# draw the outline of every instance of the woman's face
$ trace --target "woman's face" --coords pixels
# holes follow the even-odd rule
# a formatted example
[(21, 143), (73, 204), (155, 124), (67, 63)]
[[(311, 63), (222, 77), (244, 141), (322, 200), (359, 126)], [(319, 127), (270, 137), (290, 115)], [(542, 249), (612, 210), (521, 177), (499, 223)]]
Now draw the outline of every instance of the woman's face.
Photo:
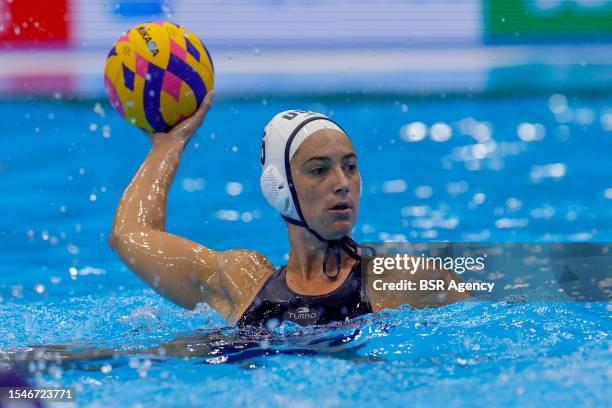
[(303, 215), (309, 227), (326, 239), (338, 239), (350, 233), (357, 219), (361, 186), (359, 170), (353, 145), (345, 134), (339, 131), (330, 129), (321, 129), (309, 136), (299, 147), (290, 163), (292, 177)]

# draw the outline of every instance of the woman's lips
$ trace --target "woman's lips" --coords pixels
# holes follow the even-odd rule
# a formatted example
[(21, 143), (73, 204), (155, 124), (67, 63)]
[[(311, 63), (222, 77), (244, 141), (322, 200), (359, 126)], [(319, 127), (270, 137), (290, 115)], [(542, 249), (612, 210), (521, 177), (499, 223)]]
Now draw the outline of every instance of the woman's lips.
[(330, 209), (329, 211), (336, 215), (341, 216), (346, 216), (350, 215), (353, 210), (351, 207), (344, 207), (346, 208)]
[(336, 218), (348, 220), (352, 217), (353, 207), (351, 202), (347, 200), (336, 202), (336, 203), (328, 209)]

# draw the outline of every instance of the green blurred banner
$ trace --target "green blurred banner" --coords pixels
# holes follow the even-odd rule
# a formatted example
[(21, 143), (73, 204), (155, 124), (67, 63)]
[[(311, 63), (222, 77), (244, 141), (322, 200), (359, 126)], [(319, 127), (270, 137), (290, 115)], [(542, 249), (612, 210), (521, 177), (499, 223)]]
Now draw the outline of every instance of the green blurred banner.
[(612, 38), (612, 0), (484, 0), (485, 42), (522, 42), (532, 40), (564, 40), (598, 38)]

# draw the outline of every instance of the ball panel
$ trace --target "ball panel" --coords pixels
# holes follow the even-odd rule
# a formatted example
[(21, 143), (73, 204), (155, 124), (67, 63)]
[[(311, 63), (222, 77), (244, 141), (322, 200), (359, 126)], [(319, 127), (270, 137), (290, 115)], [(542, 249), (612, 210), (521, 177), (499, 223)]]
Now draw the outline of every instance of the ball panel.
[(180, 101), (181, 95), (180, 93), (182, 81), (180, 78), (169, 71), (165, 71), (163, 80), (162, 89), (164, 91), (174, 98), (177, 102)]
[(214, 67), (212, 63), (212, 59), (209, 52), (199, 38), (194, 34), (188, 30), (185, 30), (185, 34), (187, 38), (190, 42), (197, 50), (199, 54), (199, 59), (194, 62), (197, 70), (201, 75), (206, 84), (208, 89), (213, 89), (213, 85)]
[(122, 65), (123, 83), (126, 88), (132, 91), (134, 90), (134, 85), (135, 73), (128, 68), (123, 64)]
[(174, 39), (172, 38), (168, 41), (170, 41), (170, 51), (172, 54), (177, 56), (182, 59), (185, 59), (186, 55), (186, 51), (184, 47), (180, 44), (180, 39)]
[(132, 71), (135, 72), (136, 68), (134, 52), (131, 45), (126, 42), (119, 42), (115, 44), (115, 48), (119, 54), (114, 58), (114, 64), (123, 64)]
[(148, 66), (143, 95), (143, 105), (146, 119), (149, 125), (156, 131), (165, 131), (169, 126), (164, 120), (161, 113), (160, 99), (163, 82), (164, 70), (151, 62)]
[[(162, 89), (161, 95), (162, 115), (167, 123), (177, 123), (195, 112), (197, 106), (195, 98), (190, 91), (191, 97), (185, 97), (181, 98), (180, 103), (173, 97), (164, 91)], [(183, 82), (181, 88), (187, 87)]]
[(191, 89), (194, 93), (198, 104), (199, 105), (207, 92), (205, 83), (197, 73), (186, 61), (171, 55), (168, 66), (168, 70), (183, 80)]
[(203, 44), (203, 47), (207, 56), (207, 60), (204, 63), (208, 65), (209, 65), (211, 73), (214, 74), (214, 66), (212, 58), (207, 48)]
[(107, 92), (109, 96), (110, 102), (120, 115), (123, 119), (125, 117), (125, 113), (121, 99), (115, 87), (113, 82), (107, 74), (104, 78), (105, 83), (105, 87)]

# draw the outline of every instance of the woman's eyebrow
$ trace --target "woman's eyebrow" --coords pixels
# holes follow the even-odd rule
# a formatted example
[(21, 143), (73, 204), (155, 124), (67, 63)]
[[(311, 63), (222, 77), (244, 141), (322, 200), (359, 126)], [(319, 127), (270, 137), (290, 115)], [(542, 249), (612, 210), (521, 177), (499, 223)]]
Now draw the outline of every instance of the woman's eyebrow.
[[(308, 164), (309, 162), (317, 160), (324, 161), (330, 161), (331, 159), (330, 157), (324, 156), (314, 156), (305, 161), (304, 164)], [(344, 160), (352, 158), (357, 158), (357, 157), (355, 153), (351, 153), (344, 155), (341, 160)]]
[(304, 164), (306, 164), (312, 161), (318, 160), (323, 161), (327, 161), (332, 160), (328, 157), (324, 156), (314, 156), (305, 161)]

